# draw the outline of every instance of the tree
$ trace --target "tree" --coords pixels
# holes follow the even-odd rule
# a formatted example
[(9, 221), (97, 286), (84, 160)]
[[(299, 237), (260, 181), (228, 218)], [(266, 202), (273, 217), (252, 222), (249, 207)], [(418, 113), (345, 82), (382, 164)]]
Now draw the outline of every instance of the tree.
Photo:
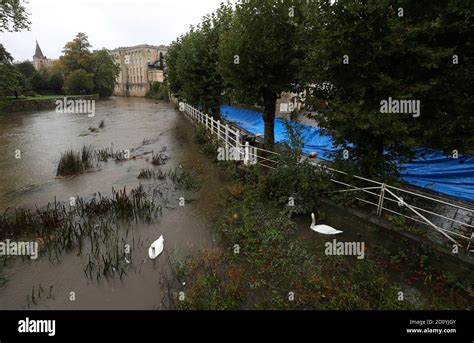
[[(0, 32), (16, 32), (29, 27), (28, 15), (25, 8), (20, 0), (2, 0), (0, 3)], [(13, 93), (17, 94), (20, 87), (19, 78), (19, 74), (13, 66), (12, 64), (13, 58), (4, 47), (1, 43), (0, 46), (0, 108), (3, 107), (6, 102), (6, 97)]]
[(30, 80), (31, 84), (33, 90), (38, 93), (43, 94), (47, 93), (49, 76), (46, 70), (42, 70), (38, 71), (35, 71)]
[(28, 14), (23, 4), (21, 4), (25, 2), (21, 0), (2, 0), (0, 3), (0, 32), (17, 32), (23, 29), (29, 29), (30, 22), (28, 20)]
[(221, 39), (225, 30), (229, 28), (232, 17), (232, 7), (228, 4), (221, 4), (218, 10), (210, 15), (205, 16), (197, 28), (193, 29), (173, 44), (167, 55), (168, 71), (168, 78), (172, 92), (194, 105), (200, 107), (206, 112), (211, 113), (214, 117), (218, 118), (220, 114), (220, 106), (222, 102), (225, 85), (223, 80), (220, 74), (216, 68), (219, 60), (218, 49)]
[(4, 106), (6, 102), (6, 97), (15, 93), (18, 92), (20, 86), (19, 81), (19, 74), (16, 70), (12, 64), (13, 57), (6, 51), (4, 47), (0, 43), (0, 108)]
[(298, 91), (299, 77), (299, 69), (305, 57), (305, 52), (299, 42), (299, 25), (303, 19), (302, 14), (303, 2), (296, 0), (283, 1), (265, 0), (250, 0), (237, 4), (231, 24), (231, 29), (223, 35), (222, 41), (219, 47), (219, 70), (225, 81), (233, 87), (238, 98), (248, 103), (256, 103), (263, 106), (263, 118), (265, 125), (264, 139), (266, 145), (274, 145), (274, 123), (277, 97), (284, 91)]
[(181, 49), (182, 45), (182, 36), (175, 41), (171, 44), (168, 50), (166, 58), (168, 69), (166, 77), (169, 84), (170, 92), (174, 95), (180, 96), (178, 95), (182, 87), (182, 80), (178, 76), (178, 67), (177, 63)]
[(19, 92), (23, 93), (23, 92), (32, 90), (31, 79), (33, 75), (34, 75), (36, 71), (33, 65), (30, 61), (23, 61), (25, 62), (15, 63), (14, 66), (18, 74)]
[(28, 79), (32, 77), (35, 72), (35, 69), (33, 64), (29, 61), (24, 61), (22, 62), (13, 64), (18, 72), (24, 75), (25, 78)]
[(451, 154), (454, 149), (461, 151), (474, 148), (474, 118), (472, 114), (474, 110), (474, 59), (473, 43), (474, 37), (474, 5), (473, 1), (439, 0), (434, 1), (412, 2), (405, 0), (399, 6), (404, 8), (403, 25), (400, 36), (403, 40), (403, 58), (404, 62), (398, 76), (406, 83), (405, 87), (413, 94), (413, 98), (420, 100), (424, 111), (420, 117), (421, 126), (416, 134), (421, 144), (431, 147), (442, 149)]
[(73, 71), (66, 76), (64, 83), (64, 91), (69, 95), (73, 95), (80, 94), (84, 90), (90, 93), (94, 89), (94, 85), (93, 80), (94, 75), (82, 69), (78, 69)]
[(49, 77), (47, 87), (53, 94), (61, 94), (64, 83), (64, 79), (62, 74), (58, 72), (49, 71)]
[(91, 45), (88, 40), (88, 36), (80, 32), (76, 36), (72, 41), (66, 44), (63, 50), (63, 55), (59, 58), (63, 68), (66, 75), (76, 70), (82, 69), (90, 73), (93, 71), (94, 65), (93, 57), (91, 52), (89, 49)]
[(101, 96), (108, 96), (112, 95), (116, 84), (116, 79), (120, 71), (120, 67), (115, 61), (113, 57), (106, 49), (95, 51), (92, 55), (94, 78), (93, 77), (94, 87), (94, 91)]

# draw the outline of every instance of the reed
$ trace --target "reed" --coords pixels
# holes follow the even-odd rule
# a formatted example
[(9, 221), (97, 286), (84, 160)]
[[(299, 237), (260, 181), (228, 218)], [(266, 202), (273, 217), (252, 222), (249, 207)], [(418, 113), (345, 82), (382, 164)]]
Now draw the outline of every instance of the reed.
[(79, 151), (72, 150), (68, 150), (61, 154), (58, 165), (57, 170), (56, 176), (68, 176), (77, 175), (82, 173), (93, 166), (93, 151), (92, 147), (88, 146), (83, 146)]

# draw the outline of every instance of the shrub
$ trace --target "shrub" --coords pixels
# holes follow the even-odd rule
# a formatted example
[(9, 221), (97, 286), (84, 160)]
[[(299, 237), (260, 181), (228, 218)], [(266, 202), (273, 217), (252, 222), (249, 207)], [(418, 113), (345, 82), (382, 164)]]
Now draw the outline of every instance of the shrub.
[(80, 92), (84, 90), (90, 93), (94, 87), (93, 79), (93, 75), (82, 69), (72, 71), (65, 79), (64, 82), (64, 89), (67, 94), (80, 94)]
[(169, 92), (167, 83), (163, 83), (155, 82), (151, 85), (151, 87), (149, 91), (146, 96), (146, 97), (151, 98), (156, 100), (160, 100), (169, 101)]

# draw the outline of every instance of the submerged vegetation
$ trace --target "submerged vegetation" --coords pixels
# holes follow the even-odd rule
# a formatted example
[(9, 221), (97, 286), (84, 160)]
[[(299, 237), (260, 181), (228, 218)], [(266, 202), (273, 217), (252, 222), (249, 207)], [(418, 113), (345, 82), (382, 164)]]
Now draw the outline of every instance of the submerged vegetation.
[(157, 155), (153, 153), (153, 154), (151, 163), (156, 166), (164, 165), (170, 158), (166, 153), (167, 148), (166, 147), (162, 147)]
[(142, 169), (139, 174), (137, 178), (140, 179), (152, 179), (156, 181), (157, 180), (163, 180), (166, 178), (166, 174), (160, 169), (158, 171), (148, 168), (146, 169)]
[[(113, 190), (110, 197), (99, 194), (88, 200), (78, 197), (74, 200), (74, 205), (67, 205), (55, 202), (35, 211), (20, 209), (4, 212), (0, 217), (0, 237), (12, 239), (27, 238), (35, 240), (39, 243), (41, 256), (46, 255), (51, 262), (61, 261), (61, 254), (74, 250), (87, 261), (84, 270), (86, 276), (99, 282), (102, 277), (111, 277), (117, 275), (122, 279), (130, 268), (134, 268), (131, 250), (140, 244), (140, 238), (129, 238), (130, 222), (139, 222), (152, 223), (157, 221), (162, 213), (162, 206), (145, 192), (142, 185), (128, 192), (125, 190)], [(125, 248), (128, 243), (132, 247), (129, 252)], [(124, 224), (128, 229), (121, 228)]]
[(84, 146), (78, 151), (73, 150), (69, 150), (63, 153), (60, 157), (56, 175), (59, 176), (68, 176), (80, 174), (92, 167), (93, 163), (93, 151), (92, 147), (88, 146)]
[[(118, 162), (136, 158), (136, 156), (132, 156), (130, 151), (123, 150), (115, 151), (110, 147), (94, 150), (92, 146), (84, 146), (79, 150), (68, 150), (60, 155), (56, 176), (71, 176), (81, 174), (94, 166), (98, 166), (100, 162), (108, 162), (109, 158)], [(169, 157), (165, 153), (167, 147), (162, 147), (158, 155), (154, 155), (153, 158), (152, 164), (157, 165), (165, 164)]]
[(169, 172), (168, 175), (178, 188), (181, 188), (187, 190), (197, 190), (200, 188), (201, 184), (198, 178), (199, 174), (199, 171), (194, 169), (188, 170), (184, 169), (181, 167), (177, 167)]

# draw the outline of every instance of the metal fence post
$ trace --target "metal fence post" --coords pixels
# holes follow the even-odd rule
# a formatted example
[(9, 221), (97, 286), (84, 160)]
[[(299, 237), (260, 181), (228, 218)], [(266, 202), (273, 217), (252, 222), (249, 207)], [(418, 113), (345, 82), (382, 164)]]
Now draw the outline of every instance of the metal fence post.
[(245, 142), (244, 159), (244, 164), (247, 165), (248, 165), (249, 159), (249, 142), (247, 141)]
[(229, 134), (229, 128), (227, 123), (225, 126), (225, 145), (227, 149)]
[(379, 199), (377, 211), (377, 215), (380, 217), (382, 213), (383, 208), (384, 198), (386, 184), (384, 182), (381, 186), (381, 190)]

